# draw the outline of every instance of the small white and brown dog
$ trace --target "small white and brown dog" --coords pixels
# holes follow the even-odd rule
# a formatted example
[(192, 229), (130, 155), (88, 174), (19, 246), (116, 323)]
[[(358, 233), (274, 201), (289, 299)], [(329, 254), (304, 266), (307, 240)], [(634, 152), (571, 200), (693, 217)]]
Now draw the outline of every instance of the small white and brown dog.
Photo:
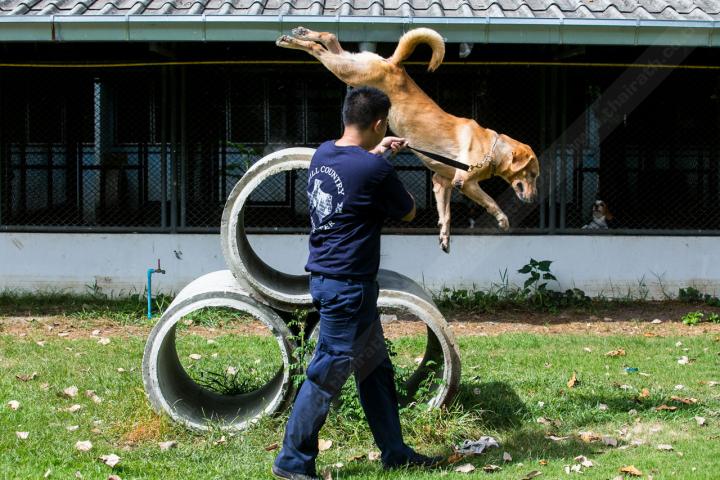
[(592, 215), (593, 217), (591, 222), (583, 226), (582, 229), (606, 229), (611, 228), (614, 218), (607, 205), (603, 200), (596, 200), (593, 205), (592, 210)]

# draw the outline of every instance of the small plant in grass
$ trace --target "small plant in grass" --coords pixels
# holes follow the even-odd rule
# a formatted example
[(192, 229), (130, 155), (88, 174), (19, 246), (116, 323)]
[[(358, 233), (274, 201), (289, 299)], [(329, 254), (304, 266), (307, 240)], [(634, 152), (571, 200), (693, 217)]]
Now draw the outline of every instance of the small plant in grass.
[(689, 312), (682, 316), (682, 322), (686, 325), (693, 326), (699, 323), (703, 322), (720, 323), (720, 316), (716, 313), (712, 312), (707, 314), (700, 311), (693, 312)]
[(704, 316), (702, 312), (696, 311), (694, 312), (689, 312), (682, 316), (682, 323), (686, 325), (693, 326), (703, 321)]
[(295, 342), (297, 346), (293, 352), (292, 358), (293, 360), (290, 365), (290, 371), (295, 372), (291, 377), (295, 386), (299, 387), (306, 378), (306, 371), (315, 349), (316, 341), (308, 337), (310, 333), (306, 331), (308, 311), (298, 309), (293, 312), (292, 318), (288, 323), (288, 327), (297, 329), (298, 333), (289, 337), (290, 340)]

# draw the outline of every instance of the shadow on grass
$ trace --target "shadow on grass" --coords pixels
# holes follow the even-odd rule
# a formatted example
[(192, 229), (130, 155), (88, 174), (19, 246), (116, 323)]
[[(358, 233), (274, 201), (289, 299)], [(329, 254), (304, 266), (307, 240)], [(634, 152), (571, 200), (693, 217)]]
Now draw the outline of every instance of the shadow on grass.
[(494, 381), (484, 383), (483, 382), (462, 382), (455, 402), (462, 406), (464, 410), (480, 413), (484, 424), (488, 429), (500, 431), (519, 427), (528, 413), (526, 406), (511, 386), (507, 383)]

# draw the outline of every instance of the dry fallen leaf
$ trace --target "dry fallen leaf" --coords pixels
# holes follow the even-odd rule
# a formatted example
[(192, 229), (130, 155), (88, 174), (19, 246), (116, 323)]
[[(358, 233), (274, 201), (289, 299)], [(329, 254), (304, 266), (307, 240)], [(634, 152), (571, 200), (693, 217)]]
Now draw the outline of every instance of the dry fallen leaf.
[(75, 448), (80, 451), (84, 452), (88, 451), (93, 448), (92, 447), (92, 443), (89, 441), (79, 441), (75, 443)]
[(122, 478), (115, 474), (111, 474), (113, 475), (108, 476), (107, 480), (122, 480), (120, 479)]
[(372, 451), (368, 453), (368, 460), (371, 461), (376, 461), (380, 459), (380, 453), (376, 451)]
[(276, 442), (274, 442), (264, 447), (264, 450), (267, 451), (272, 451), (276, 450), (279, 446), (280, 445)]
[(628, 474), (632, 476), (637, 476), (639, 477), (643, 475), (642, 472), (635, 467), (631, 465), (629, 466), (625, 466), (621, 468), (620, 467), (620, 472)]
[(658, 450), (667, 451), (672, 451), (673, 449), (672, 445), (666, 444), (659, 444), (657, 447)]
[(699, 426), (705, 426), (706, 424), (706, 420), (704, 417), (696, 416), (694, 418), (698, 425)]
[(193, 360), (199, 360), (203, 357), (199, 354), (196, 354), (194, 353), (189, 355), (189, 358)]
[(161, 451), (164, 451), (177, 447), (177, 442), (173, 440), (169, 440), (171, 441), (159, 442), (158, 444)]
[(604, 436), (603, 435), (602, 440), (603, 444), (608, 446), (617, 447), (618, 445), (618, 441), (614, 437)]
[(643, 388), (638, 396), (638, 398), (642, 399), (649, 398), (650, 396), (650, 392), (648, 388)]
[(695, 398), (689, 397), (685, 397), (671, 396), (671, 400), (674, 401), (685, 404), (690, 405), (695, 404), (699, 401)]
[(103, 463), (112, 468), (113, 468), (121, 461), (120, 457), (115, 454), (111, 454), (107, 455), (103, 455), (98, 458), (103, 462)]
[(78, 404), (75, 404), (63, 410), (72, 413), (74, 413), (82, 409), (82, 406)]
[(677, 361), (678, 364), (682, 365), (686, 365), (690, 363), (692, 363), (691, 362), (687, 356), (681, 356)]
[(600, 436), (590, 431), (586, 431), (582, 432), (579, 432), (580, 439), (584, 442), (586, 443), (590, 443), (592, 442), (601, 440)]
[(46, 343), (46, 341), (37, 341), (36, 344), (41, 347), (44, 347)]
[(69, 432), (77, 431), (79, 429), (79, 425), (73, 425), (71, 426), (67, 426), (66, 429)]
[(625, 356), (626, 354), (625, 350), (622, 348), (621, 348), (614, 350), (610, 351), (605, 354), (607, 356), (614, 357), (621, 356)]
[(330, 470), (329, 469), (325, 469), (321, 474), (322, 476), (322, 480), (333, 480), (332, 474)]
[(483, 466), (483, 471), (485, 471), (487, 473), (493, 473), (502, 470), (502, 468), (496, 465), (490, 464), (486, 464), (488, 465)]
[(669, 406), (665, 404), (662, 405), (655, 408), (656, 411), (674, 411), (678, 409), (678, 407), (674, 406)]
[(452, 464), (456, 463), (465, 458), (465, 455), (455, 452), (448, 457), (446, 461), (448, 464)]
[(320, 452), (325, 451), (331, 448), (333, 443), (332, 440), (328, 440), (320, 439), (318, 441), (318, 448)]
[(674, 389), (677, 390), (683, 390), (685, 388), (684, 385), (680, 384), (676, 385), (675, 385)]
[(455, 468), (454, 471), (461, 473), (469, 473), (475, 470), (475, 468), (472, 464), (468, 463), (462, 465)]
[(97, 343), (104, 346), (109, 344), (111, 342), (110, 338), (105, 337), (101, 337), (98, 341)]
[(522, 476), (521, 480), (529, 480), (531, 479), (539, 476), (542, 475), (542, 472), (538, 471), (531, 471), (523, 477)]
[(51, 473), (51, 469), (49, 469), (44, 473), (43, 478), (47, 478), (49, 477)]
[(64, 389), (63, 390), (63, 395), (68, 398), (73, 398), (77, 396), (78, 392), (78, 388), (75, 386), (71, 386)]
[(225, 436), (223, 434), (219, 439), (213, 442), (213, 445), (221, 445), (226, 443), (227, 441)]
[(367, 457), (366, 456), (365, 454), (358, 454), (351, 456), (348, 460), (348, 462), (353, 462), (361, 460)]
[(236, 375), (237, 374), (237, 370), (236, 368), (232, 366), (228, 366), (226, 369), (226, 374), (232, 376)]
[(30, 374), (20, 374), (16, 375), (16, 378), (21, 381), (26, 382), (32, 380), (38, 376), (37, 372), (33, 372)]
[(704, 384), (705, 384), (710, 387), (714, 387), (720, 385), (720, 381), (702, 381), (699, 383)]
[(549, 440), (557, 442), (560, 441), (565, 440), (569, 438), (568, 436), (560, 436), (550, 435), (546, 435), (545, 438)]
[(16, 435), (18, 439), (24, 440), (28, 438), (29, 434), (29, 432), (24, 432), (16, 431)]
[(598, 405), (598, 409), (601, 411), (607, 411), (608, 409), (608, 405), (606, 404), (601, 403)]
[(120, 367), (118, 369), (117, 367), (117, 372), (120, 373), (124, 373), (126, 370), (124, 368)]
[(14, 410), (18, 410), (20, 406), (20, 402), (16, 400), (10, 400), (7, 404), (10, 409)]
[(586, 352), (591, 353), (592, 351), (592, 349), (588, 347), (584, 347), (583, 350)]
[(537, 462), (542, 466), (546, 466), (548, 463), (549, 462), (545, 459), (542, 459)]
[(579, 384), (579, 381), (577, 379), (576, 372), (573, 372), (571, 377), (570, 378), (567, 383), (568, 388), (574, 388), (576, 384)]
[(504, 462), (510, 462), (512, 461), (512, 457), (508, 452), (504, 452), (502, 457)]

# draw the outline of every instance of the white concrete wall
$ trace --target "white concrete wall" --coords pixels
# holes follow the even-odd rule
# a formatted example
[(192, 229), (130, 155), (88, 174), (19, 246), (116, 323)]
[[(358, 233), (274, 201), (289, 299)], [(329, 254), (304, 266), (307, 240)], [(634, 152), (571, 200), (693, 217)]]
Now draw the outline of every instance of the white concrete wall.
[[(452, 238), (451, 253), (446, 255), (438, 248), (435, 236), (389, 235), (383, 238), (382, 268), (392, 269), (407, 275), (435, 291), (443, 288), (486, 288), (500, 281), (500, 272), (507, 270), (511, 283), (521, 284), (525, 277), (516, 272), (532, 257), (539, 260), (553, 260), (552, 271), (558, 278), (562, 289), (577, 287), (591, 295), (624, 296), (629, 291), (636, 295), (646, 287), (655, 298), (662, 298), (662, 288), (675, 295), (679, 287), (694, 286), (714, 295), (720, 292), (720, 237), (564, 236), (456, 236)], [(167, 274), (153, 276), (153, 291), (176, 292), (199, 275), (225, 268), (218, 235), (106, 234), (0, 233), (0, 288), (26, 291), (59, 290), (86, 292), (96, 284), (104, 293), (119, 295), (145, 290), (147, 268), (155, 266), (158, 258)], [(306, 235), (255, 235), (250, 239), (260, 257), (276, 268), (292, 273), (302, 272), (307, 252)]]

